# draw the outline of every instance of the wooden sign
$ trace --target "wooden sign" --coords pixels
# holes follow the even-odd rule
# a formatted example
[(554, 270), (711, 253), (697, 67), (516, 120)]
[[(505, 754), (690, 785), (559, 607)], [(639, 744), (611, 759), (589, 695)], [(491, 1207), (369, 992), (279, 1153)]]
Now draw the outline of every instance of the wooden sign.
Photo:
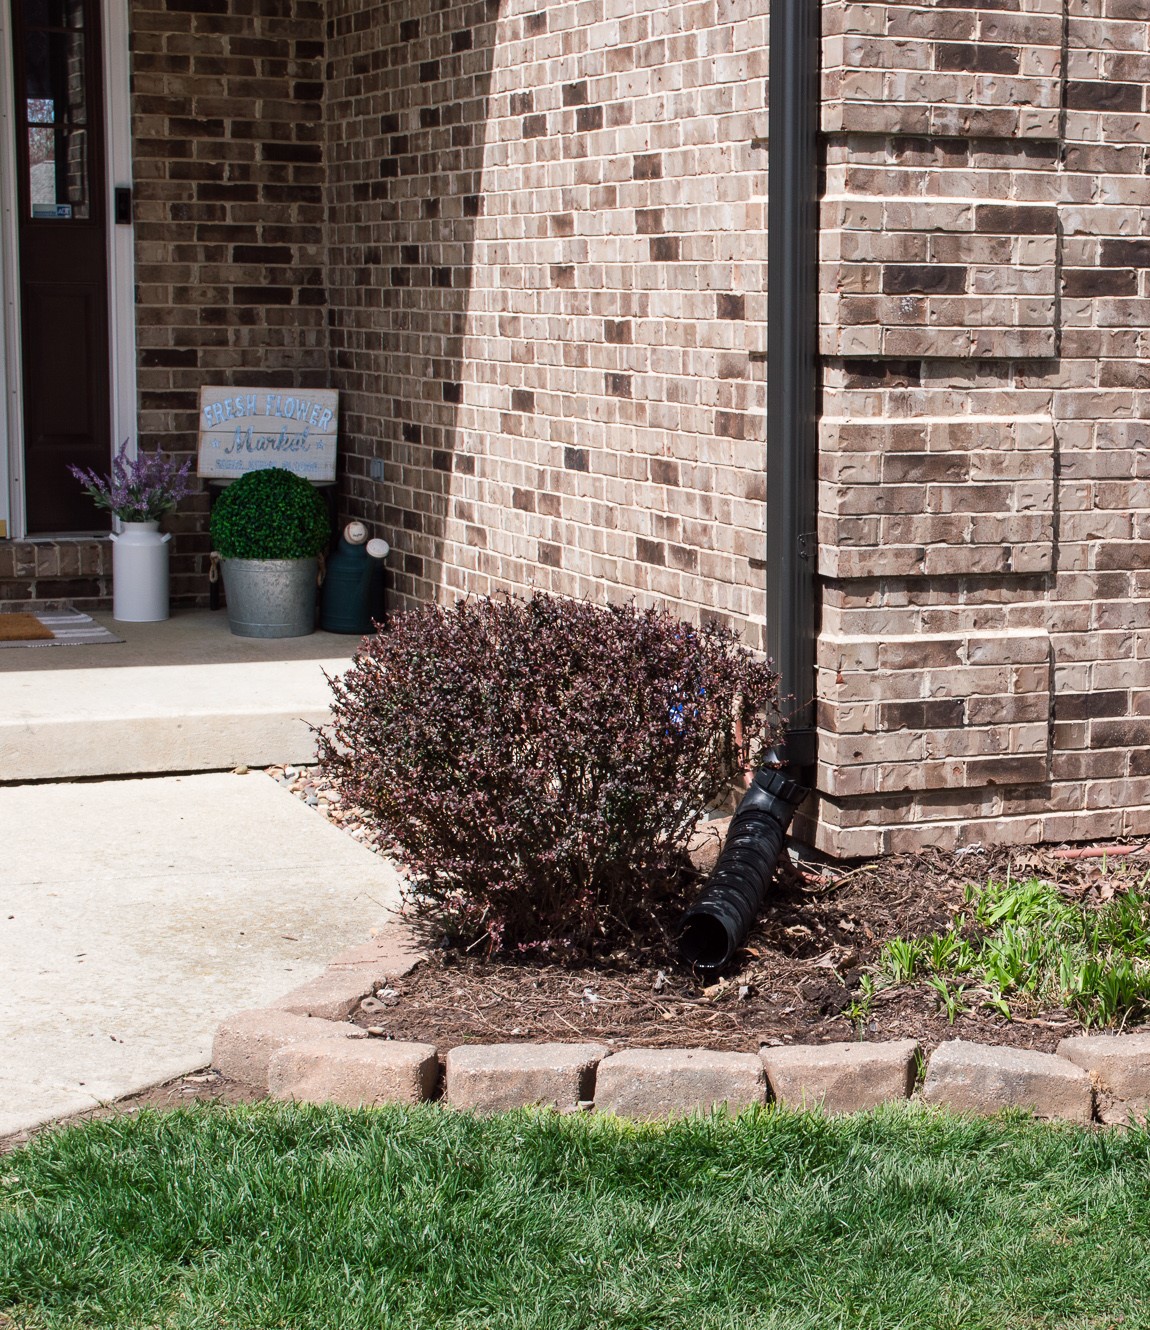
[(198, 476), (210, 479), (234, 479), (250, 471), (280, 467), (318, 484), (335, 481), (338, 421), (338, 390), (255, 389), (236, 387), (203, 387), (200, 391), (200, 421)]

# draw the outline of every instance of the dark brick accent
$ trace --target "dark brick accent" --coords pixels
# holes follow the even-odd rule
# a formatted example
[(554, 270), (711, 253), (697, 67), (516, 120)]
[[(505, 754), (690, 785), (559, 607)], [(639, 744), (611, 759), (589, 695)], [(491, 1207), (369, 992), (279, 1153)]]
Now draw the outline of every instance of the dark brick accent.
[(1097, 718), (1111, 718), (1125, 716), (1130, 706), (1129, 692), (1116, 690), (1104, 690), (1095, 692), (1056, 695), (1054, 701), (1054, 712), (1056, 721), (1087, 720)]
[(1138, 292), (1138, 276), (1134, 269), (1126, 267), (1064, 269), (1062, 274), (1063, 294), (1073, 297), (1118, 296), (1136, 296)]
[(940, 42), (934, 48), (935, 68), (940, 71), (1011, 74), (1019, 73), (1020, 63), (1019, 49), (987, 42), (971, 43), (954, 43)]
[(885, 265), (882, 271), (882, 289), (885, 294), (961, 294), (965, 292), (968, 274), (967, 269), (961, 266), (933, 265)]
[(843, 364), (847, 388), (887, 387), (892, 388), (918, 386), (922, 384), (922, 361), (875, 361), (856, 359), (846, 359)]
[(716, 309), (717, 317), (721, 319), (741, 320), (746, 318), (744, 295), (727, 292), (719, 292), (716, 296)]
[(1100, 263), (1103, 268), (1124, 267), (1134, 267), (1139, 268), (1150, 267), (1150, 239), (1143, 238), (1129, 239), (1118, 238), (1114, 239), (1103, 239), (1100, 246)]
[(964, 723), (964, 704), (962, 699), (935, 699), (936, 700), (882, 703), (879, 709), (879, 729), (887, 731), (909, 729), (915, 730), (961, 728)]
[(564, 446), (564, 465), (567, 470), (585, 472), (589, 471), (589, 463), (588, 454), (585, 449), (569, 446)]
[(1055, 208), (1043, 206), (1030, 206), (1003, 204), (983, 204), (976, 207), (976, 230), (983, 233), (1012, 234), (1051, 234), (1056, 230), (1057, 212)]
[(666, 547), (663, 542), (637, 537), (636, 542), (636, 557), (640, 562), (660, 566), (666, 566), (667, 561), (666, 554)]
[(746, 437), (746, 424), (747, 418), (744, 413), (725, 411), (717, 411), (715, 415), (715, 432), (718, 436), (741, 440)]
[(1143, 747), (1150, 743), (1150, 717), (1134, 717), (1123, 719), (1109, 719), (1093, 720), (1090, 725), (1089, 747), (1094, 748), (1119, 747)]
[(605, 391), (611, 396), (629, 399), (632, 395), (632, 380), (630, 374), (615, 372), (610, 372), (605, 375)]
[(1123, 112), (1136, 113), (1142, 110), (1143, 84), (1131, 83), (1092, 81), (1068, 81), (1066, 85), (1066, 104), (1069, 109), (1103, 112)]

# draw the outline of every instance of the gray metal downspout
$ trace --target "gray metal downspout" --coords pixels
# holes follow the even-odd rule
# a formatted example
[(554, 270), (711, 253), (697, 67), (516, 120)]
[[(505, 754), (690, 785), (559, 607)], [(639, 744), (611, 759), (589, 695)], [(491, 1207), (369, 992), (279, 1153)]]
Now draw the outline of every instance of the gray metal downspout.
[(793, 697), (785, 754), (791, 778), (813, 787), (817, 745), (814, 710), (817, 615), (817, 459), (818, 173), (820, 0), (771, 0), (769, 21), (767, 395), (766, 502), (766, 648), (781, 676), (781, 693)]
[(721, 969), (734, 958), (766, 900), (793, 813), (813, 782), (818, 747), (814, 713), (816, 617), (818, 379), (817, 375), (818, 171), (820, 0), (771, 0), (769, 33), (766, 546), (766, 646), (781, 676), (781, 692), (793, 698), (781, 772), (770, 759), (758, 772), (735, 813), (719, 860), (703, 891), (683, 918), (678, 941), (684, 961), (705, 971)]

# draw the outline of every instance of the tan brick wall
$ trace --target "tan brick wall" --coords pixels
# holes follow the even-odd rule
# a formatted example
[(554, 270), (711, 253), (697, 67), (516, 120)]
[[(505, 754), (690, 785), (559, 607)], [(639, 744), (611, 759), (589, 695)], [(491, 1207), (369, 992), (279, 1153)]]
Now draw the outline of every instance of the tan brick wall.
[[(198, 390), (204, 384), (320, 386), (327, 378), (323, 256), (323, 92), (324, 6), (320, 0), (130, 0), (140, 442), (180, 453), (195, 450)], [(173, 528), (172, 589), (176, 603), (204, 598), (208, 548), (206, 495), (184, 503), (168, 524)]]
[[(690, 617), (712, 614), (761, 642), (764, 400), (765, 235), (765, 0), (585, 4), (574, 0), (438, 7), (406, 1), (378, 7), (346, 0), (334, 7), (329, 90), (333, 361), (344, 404), (353, 505), (368, 518), (382, 513), (399, 561), (397, 583), (402, 599), (539, 586), (578, 596), (657, 599)], [(384, 483), (367, 478), (370, 457), (383, 458)]]
[[(688, 616), (714, 614), (762, 641), (767, 21), (765, 0), (514, 0), (462, 3), (275, 0), (133, 0), (143, 427), (146, 440), (192, 440), (196, 389), (204, 381), (325, 382), (343, 390), (343, 503), (389, 538), (399, 602), (538, 585), (573, 594), (660, 600)], [(1000, 0), (987, 5), (823, 2), (825, 179), (821, 275), (819, 818), (799, 828), (835, 853), (1150, 833), (1150, 28), (1143, 0)], [(207, 537), (188, 534), (181, 542), (183, 589), (194, 592)]]
[(1150, 441), (1147, 355), (1150, 318), (1149, 164), (1150, 14), (1133, 0), (1003, 0), (994, 10), (906, 4), (826, 5), (824, 124), (830, 133), (823, 247), (824, 361), (820, 521), (825, 616), (819, 645), (821, 808), (817, 840), (840, 853), (1150, 832), (1150, 692)]

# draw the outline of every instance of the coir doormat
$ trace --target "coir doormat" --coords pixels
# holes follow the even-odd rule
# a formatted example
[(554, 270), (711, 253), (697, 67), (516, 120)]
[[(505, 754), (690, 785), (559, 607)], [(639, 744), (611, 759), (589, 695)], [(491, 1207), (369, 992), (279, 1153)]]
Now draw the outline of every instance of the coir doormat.
[(70, 608), (29, 613), (0, 613), (0, 647), (37, 647), (93, 645), (122, 643), (123, 640), (98, 623), (88, 615)]

